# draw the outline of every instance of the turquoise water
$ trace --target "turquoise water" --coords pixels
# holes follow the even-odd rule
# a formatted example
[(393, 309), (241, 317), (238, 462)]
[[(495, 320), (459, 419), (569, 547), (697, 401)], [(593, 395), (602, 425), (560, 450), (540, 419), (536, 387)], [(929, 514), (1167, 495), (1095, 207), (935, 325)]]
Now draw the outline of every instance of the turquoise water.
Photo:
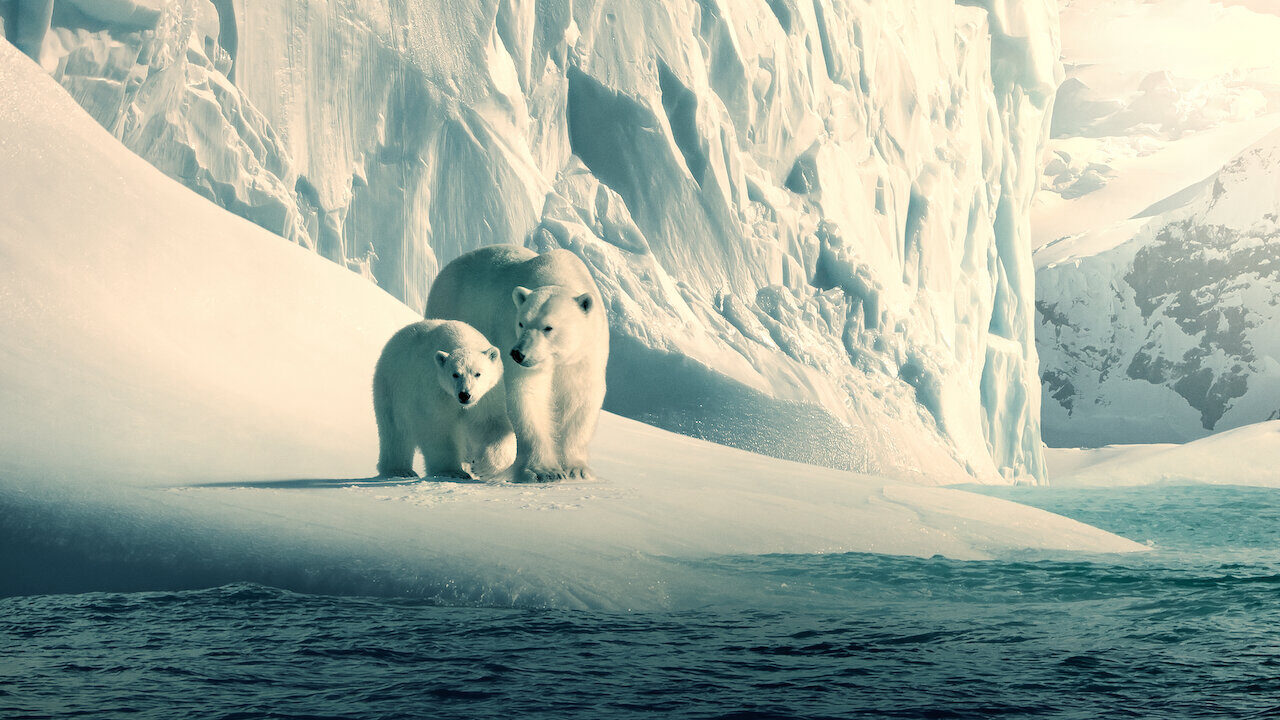
[(188, 718), (825, 718), (985, 718), (1280, 717), (1280, 491), (1222, 486), (1101, 490), (989, 489), (983, 491), (1058, 512), (1152, 545), (1151, 554), (1102, 558), (1020, 558), (974, 562), (865, 555), (729, 557), (679, 565), (718, 580), (716, 596), (663, 612), (586, 612), (520, 608), (443, 607), (419, 601), (304, 595), (244, 584), (190, 592), (34, 596), (0, 599), (0, 718)]

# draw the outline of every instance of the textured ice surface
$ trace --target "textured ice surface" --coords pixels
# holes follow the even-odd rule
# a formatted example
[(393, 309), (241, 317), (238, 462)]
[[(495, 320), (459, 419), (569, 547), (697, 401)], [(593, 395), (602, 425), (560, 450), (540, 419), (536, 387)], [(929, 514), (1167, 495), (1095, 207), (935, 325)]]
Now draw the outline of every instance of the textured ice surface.
[[(478, 245), (506, 241), (572, 249), (592, 268), (609, 305), (614, 339), (607, 409), (670, 429), (774, 455), (928, 481), (1042, 477), (1028, 223), (1047, 111), (1059, 78), (1056, 3), (814, 0), (733, 1), (418, 0), (394, 3), (174, 0), (147, 29), (58, 11), (42, 62), (89, 112), (136, 153), (220, 205), (363, 274), (417, 310), (439, 265)], [(77, 0), (99, 19), (130, 3)]]
[(383, 342), (417, 313), (353, 274), (204, 201), (125, 150), (11, 46), (0, 47), (0, 289), (0, 566), (26, 569), (0, 583), (6, 592), (197, 587), (247, 580), (286, 588), (364, 593), (415, 593), (454, 600), (621, 608), (665, 603), (664, 565), (650, 558), (788, 552), (860, 551), (978, 559), (1024, 548), (1096, 552), (1137, 550), (1131, 542), (1053, 514), (982, 496), (776, 460), (668, 432), (605, 413), (593, 452), (600, 482), (544, 486), (442, 483), (403, 484), (369, 479), (377, 453), (369, 380)]

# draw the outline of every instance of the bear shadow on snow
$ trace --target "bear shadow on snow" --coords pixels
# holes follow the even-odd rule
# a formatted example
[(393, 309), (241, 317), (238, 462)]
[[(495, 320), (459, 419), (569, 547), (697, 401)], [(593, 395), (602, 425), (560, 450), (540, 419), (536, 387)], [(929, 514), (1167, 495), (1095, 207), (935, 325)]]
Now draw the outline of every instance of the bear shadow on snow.
[(487, 480), (455, 477), (434, 477), (429, 475), (422, 477), (416, 475), (411, 477), (397, 477), (375, 476), (361, 478), (288, 478), (256, 480), (252, 481), (234, 480), (192, 484), (181, 486), (187, 488), (236, 488), (297, 490), (320, 489), (338, 489), (350, 487), (372, 488), (405, 486), (423, 482), (455, 483), (460, 484), (485, 484)]

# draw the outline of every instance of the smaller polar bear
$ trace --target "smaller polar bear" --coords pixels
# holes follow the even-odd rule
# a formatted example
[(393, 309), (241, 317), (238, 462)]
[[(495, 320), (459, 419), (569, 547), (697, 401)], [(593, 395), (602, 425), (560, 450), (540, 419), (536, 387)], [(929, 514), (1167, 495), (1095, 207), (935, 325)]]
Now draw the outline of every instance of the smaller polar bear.
[(491, 476), (509, 468), (515, 456), (515, 439), (507, 414), (500, 353), (473, 327), (457, 321), (425, 320), (405, 326), (388, 341), (376, 366), (373, 382), (373, 400), (380, 441), (378, 473), (388, 477), (412, 477), (415, 451), (421, 449), (429, 476), (470, 478)]
[(467, 322), (503, 350), (506, 401), (518, 444), (514, 480), (521, 482), (546, 482), (593, 477), (589, 464), (589, 444), (595, 432), (604, 397), (609, 346), (609, 325), (598, 287), (584, 263), (575, 254), (560, 248), (541, 254), (520, 246), (494, 245), (464, 254), (444, 267), (431, 287), (426, 307), (427, 316)]

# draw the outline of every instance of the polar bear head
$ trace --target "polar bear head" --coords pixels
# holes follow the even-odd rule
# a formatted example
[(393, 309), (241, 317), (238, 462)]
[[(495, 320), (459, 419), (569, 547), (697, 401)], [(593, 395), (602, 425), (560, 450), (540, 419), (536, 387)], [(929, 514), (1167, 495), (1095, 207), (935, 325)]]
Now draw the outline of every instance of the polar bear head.
[(450, 352), (442, 350), (436, 352), (437, 377), (440, 385), (446, 394), (456, 399), (464, 408), (473, 406), (488, 392), (501, 382), (502, 368), (498, 348), (490, 347), (486, 350), (479, 351), (466, 348), (459, 348)]
[(510, 351), (511, 358), (521, 365), (532, 368), (544, 363), (574, 361), (585, 351), (584, 342), (589, 333), (592, 314), (600, 311), (590, 293), (575, 295), (560, 286), (545, 286), (533, 290), (517, 286), (511, 295), (516, 307), (516, 343)]

